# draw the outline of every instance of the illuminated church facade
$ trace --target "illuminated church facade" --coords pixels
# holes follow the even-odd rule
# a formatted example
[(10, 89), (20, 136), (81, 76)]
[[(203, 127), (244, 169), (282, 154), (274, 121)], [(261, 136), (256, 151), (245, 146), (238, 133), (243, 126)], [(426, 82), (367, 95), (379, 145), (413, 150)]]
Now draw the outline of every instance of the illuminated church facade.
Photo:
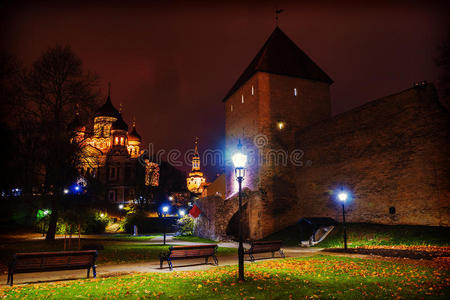
[(136, 188), (141, 184), (146, 184), (152, 179), (148, 179), (147, 172), (148, 167), (153, 168), (147, 160), (140, 164), (139, 156), (142, 154), (141, 145), (142, 140), (136, 129), (134, 120), (131, 131), (129, 131), (129, 127), (122, 117), (122, 113), (115, 108), (108, 92), (108, 96), (105, 102), (96, 112), (93, 118), (93, 125), (89, 128), (81, 124), (77, 115), (70, 126), (74, 133), (72, 140), (80, 145), (81, 149), (81, 153), (79, 161), (78, 169), (81, 176), (91, 176), (97, 178), (105, 187), (105, 198), (113, 203), (126, 203), (134, 200), (136, 196)]
[(187, 178), (187, 187), (190, 192), (195, 195), (199, 195), (206, 196), (206, 189), (208, 185), (205, 178), (203, 173), (200, 168), (200, 156), (198, 150), (198, 138), (195, 139), (195, 145), (194, 154), (192, 158), (192, 170)]

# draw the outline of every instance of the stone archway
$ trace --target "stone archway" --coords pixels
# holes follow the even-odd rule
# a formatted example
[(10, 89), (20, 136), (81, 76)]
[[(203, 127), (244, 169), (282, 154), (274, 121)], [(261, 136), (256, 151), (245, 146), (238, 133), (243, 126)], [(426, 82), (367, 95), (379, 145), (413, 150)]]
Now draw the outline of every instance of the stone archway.
[[(226, 235), (232, 237), (236, 240), (238, 239), (239, 227), (239, 211), (236, 211), (231, 218), (228, 223), (226, 230)], [(244, 240), (249, 238), (249, 228), (248, 207), (248, 203), (243, 204), (243, 216), (242, 220), (243, 224), (243, 236)]]

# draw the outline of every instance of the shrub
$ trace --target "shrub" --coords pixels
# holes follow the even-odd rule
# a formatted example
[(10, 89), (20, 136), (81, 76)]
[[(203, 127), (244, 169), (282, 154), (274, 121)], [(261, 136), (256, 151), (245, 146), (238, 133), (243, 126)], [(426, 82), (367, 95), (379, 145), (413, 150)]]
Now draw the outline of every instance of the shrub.
[(180, 235), (185, 236), (189, 236), (193, 234), (194, 224), (194, 219), (188, 215), (185, 216), (178, 220), (179, 231)]

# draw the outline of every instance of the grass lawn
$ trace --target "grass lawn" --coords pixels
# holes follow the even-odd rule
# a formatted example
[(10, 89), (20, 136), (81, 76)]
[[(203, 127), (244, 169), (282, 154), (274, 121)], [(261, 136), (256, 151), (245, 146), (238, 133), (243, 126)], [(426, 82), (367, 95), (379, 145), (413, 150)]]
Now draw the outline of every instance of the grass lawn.
[[(384, 245), (403, 245), (408, 246), (421, 245), (450, 246), (450, 228), (441, 227), (421, 226), (396, 225), (392, 226), (388, 225), (369, 224), (361, 223), (351, 223), (347, 225), (348, 243), (349, 247)], [(279, 239), (283, 240), (285, 246), (295, 246), (300, 244), (300, 233), (296, 225), (271, 235), (264, 239), (269, 240)], [(327, 248), (343, 247), (343, 228), (339, 225), (333, 230), (327, 238), (315, 247)]]
[(376, 260), (317, 255), (319, 256), (274, 260), (246, 265), (245, 273), (247, 281), (241, 283), (237, 282), (237, 266), (230, 266), (213, 268), (208, 271), (135, 274), (117, 277), (103, 278), (17, 286), (0, 288), (0, 298), (10, 299), (17, 298), (25, 299), (46, 298), (52, 299), (125, 298), (157, 298), (236, 299), (266, 299), (270, 298), (299, 299), (307, 297), (314, 298), (332, 298), (349, 299), (372, 298), (378, 297), (386, 299), (395, 298), (449, 298), (450, 294), (449, 270), (408, 264), (402, 262), (398, 263)]
[(172, 239), (178, 240), (190, 242), (208, 243), (218, 243), (220, 242), (216, 241), (199, 237), (195, 236), (177, 236)]
[[(168, 250), (170, 244), (165, 245), (159, 244), (147, 244), (137, 241), (120, 241), (81, 239), (81, 246), (88, 244), (102, 244), (105, 250), (99, 250), (98, 264), (111, 263), (120, 263), (144, 261), (158, 259), (160, 253)], [(63, 241), (59, 239), (52, 242), (46, 242), (42, 240), (33, 240), (12, 242), (0, 244), (0, 264), (4, 270), (5, 265), (14, 253), (23, 252), (35, 252), (56, 251), (60, 251), (64, 250)], [(233, 248), (227, 248), (219, 247), (217, 256), (231, 255), (237, 253), (237, 249)], [(78, 240), (72, 240), (72, 250), (77, 250)]]

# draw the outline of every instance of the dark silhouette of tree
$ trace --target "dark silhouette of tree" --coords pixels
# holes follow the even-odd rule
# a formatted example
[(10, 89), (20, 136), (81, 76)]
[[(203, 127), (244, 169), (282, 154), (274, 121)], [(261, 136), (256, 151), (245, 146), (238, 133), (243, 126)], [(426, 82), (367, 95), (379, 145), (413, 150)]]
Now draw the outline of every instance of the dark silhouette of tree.
[[(69, 46), (56, 46), (44, 52), (23, 75), (23, 96), (19, 98), (15, 105), (17, 131), (21, 136), (20, 144), (24, 147), (19, 153), (32, 152), (25, 158), (30, 160), (31, 167), (25, 164), (25, 168), (29, 168), (36, 172), (42, 183), (42, 194), (51, 195), (51, 212), (46, 240), (53, 240), (55, 236), (59, 209), (62, 202), (64, 188), (74, 182), (77, 176), (76, 168), (79, 149), (77, 145), (70, 142), (71, 132), (69, 125), (76, 113), (80, 114), (81, 119), (90, 114), (97, 105), (98, 95), (96, 89), (98, 82), (97, 76), (88, 72), (84, 72), (81, 60), (74, 54)], [(36, 176), (32, 176), (33, 180), (32, 184), (27, 184), (27, 192), (31, 191), (31, 186), (36, 186)]]

